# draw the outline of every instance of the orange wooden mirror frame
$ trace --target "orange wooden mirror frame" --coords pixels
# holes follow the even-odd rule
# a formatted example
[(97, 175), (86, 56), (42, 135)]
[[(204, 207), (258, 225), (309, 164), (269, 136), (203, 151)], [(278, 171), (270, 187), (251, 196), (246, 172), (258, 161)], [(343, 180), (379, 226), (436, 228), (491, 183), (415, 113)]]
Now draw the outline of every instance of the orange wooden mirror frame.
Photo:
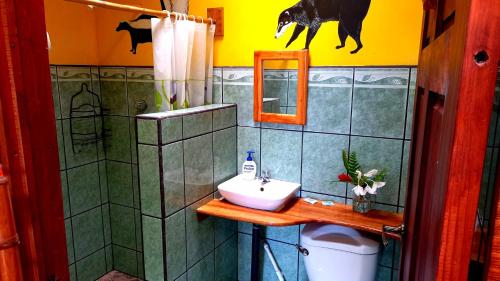
[[(258, 122), (281, 123), (303, 125), (306, 123), (307, 105), (307, 90), (309, 59), (309, 53), (307, 49), (306, 50), (290, 51), (255, 51), (254, 58), (254, 120)], [(298, 61), (297, 95), (296, 108), (296, 115), (263, 112), (264, 82), (264, 60), (294, 60)]]

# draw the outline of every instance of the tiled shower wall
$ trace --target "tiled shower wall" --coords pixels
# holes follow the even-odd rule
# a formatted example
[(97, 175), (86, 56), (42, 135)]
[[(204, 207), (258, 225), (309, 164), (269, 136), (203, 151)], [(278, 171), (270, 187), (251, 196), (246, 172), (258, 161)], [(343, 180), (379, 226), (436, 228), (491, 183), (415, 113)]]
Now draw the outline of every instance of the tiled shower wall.
[(236, 222), (213, 217), (197, 216), (196, 209), (214, 198), (217, 185), (237, 174), (236, 157), (237, 134), (236, 125), (236, 106), (211, 105), (172, 112), (138, 116), (139, 167), (144, 240), (145, 278), (150, 281), (176, 280), (199, 281), (237, 281), (237, 226)]
[[(143, 263), (140, 206), (138, 186), (138, 174), (135, 129), (135, 114), (140, 113), (155, 112), (152, 68), (112, 68), (51, 66), (54, 103), (57, 121), (61, 173), (63, 188), (67, 236), (71, 278), (80, 281), (94, 280), (112, 269), (116, 269), (134, 276), (143, 277)], [(107, 131), (105, 139), (85, 146), (77, 145), (74, 153), (70, 130), (70, 107), (71, 97), (79, 92), (83, 83), (87, 84), (90, 90), (97, 94), (104, 109), (104, 127)], [(100, 131), (100, 116), (81, 122), (85, 118), (73, 118), (73, 123), (81, 126), (73, 129), (87, 132), (95, 130)]]
[[(358, 157), (363, 168), (388, 169), (387, 186), (381, 189), (375, 199), (377, 209), (403, 212), (406, 183), (406, 177), (410, 138), (410, 132), (416, 73), (414, 68), (311, 68), (309, 74), (309, 90), (307, 114), (307, 124), (303, 126), (257, 123), (253, 121), (253, 68), (224, 68), (214, 72), (215, 103), (234, 103), (238, 105), (238, 166), (244, 161), (245, 150), (256, 149), (256, 161), (260, 171), (269, 170), (274, 178), (302, 183), (302, 196), (328, 199), (349, 204), (353, 194), (345, 184), (336, 182), (337, 175), (343, 171), (341, 156), (342, 149), (358, 152)], [(287, 280), (308, 280), (302, 260), (293, 245), (300, 242), (300, 226), (278, 228), (266, 227), (265, 235)], [(239, 281), (250, 280), (251, 229), (249, 224), (239, 223)], [(399, 245), (392, 240), (389, 247), (385, 248), (379, 263), (377, 280), (397, 280), (399, 257)], [(290, 101), (295, 95), (293, 73), (273, 74), (273, 81), (266, 81), (266, 86), (280, 92), (282, 97)], [(262, 280), (275, 280), (275, 273), (268, 259), (264, 256), (264, 265), (261, 270)]]
[[(64, 209), (69, 266), (71, 280), (94, 280), (112, 269), (112, 246), (109, 213), (110, 208), (107, 185), (106, 164), (105, 155), (102, 142), (73, 146), (70, 128), (70, 107), (71, 97), (79, 91), (82, 83), (86, 83), (94, 92), (99, 93), (98, 68), (82, 67), (67, 68), (63, 67), (51, 67), (52, 85), (58, 135), (59, 154), (64, 201)], [(73, 119), (78, 126), (73, 127), (74, 131), (87, 130), (95, 130), (98, 119), (94, 118)]]

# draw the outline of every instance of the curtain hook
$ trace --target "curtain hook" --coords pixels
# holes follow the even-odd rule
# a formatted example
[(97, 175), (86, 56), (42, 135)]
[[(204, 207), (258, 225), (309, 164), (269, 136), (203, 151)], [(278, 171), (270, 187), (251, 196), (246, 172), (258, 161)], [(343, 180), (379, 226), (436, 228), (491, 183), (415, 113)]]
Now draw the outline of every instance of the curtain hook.
[(193, 21), (197, 22), (196, 21), (196, 16), (192, 15), (189, 15), (188, 18), (189, 20), (189, 17), (193, 17)]
[(167, 16), (170, 20), (171, 16), (171, 15), (170, 11), (166, 10), (165, 11), (167, 14)]
[(213, 25), (213, 19), (211, 18), (209, 18), (211, 25)]
[(204, 21), (203, 17), (200, 16), (198, 17), (201, 21), (201, 23), (204, 23)]

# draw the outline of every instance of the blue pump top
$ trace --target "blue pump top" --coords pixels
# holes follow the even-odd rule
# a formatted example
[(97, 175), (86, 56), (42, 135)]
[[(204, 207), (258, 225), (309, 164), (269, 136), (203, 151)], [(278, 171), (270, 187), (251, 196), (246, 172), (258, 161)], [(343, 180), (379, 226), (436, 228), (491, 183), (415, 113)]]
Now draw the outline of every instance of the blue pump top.
[(250, 150), (248, 152), (247, 150), (248, 156), (246, 160), (249, 161), (253, 161), (252, 153), (253, 155), (255, 152), (256, 151)]

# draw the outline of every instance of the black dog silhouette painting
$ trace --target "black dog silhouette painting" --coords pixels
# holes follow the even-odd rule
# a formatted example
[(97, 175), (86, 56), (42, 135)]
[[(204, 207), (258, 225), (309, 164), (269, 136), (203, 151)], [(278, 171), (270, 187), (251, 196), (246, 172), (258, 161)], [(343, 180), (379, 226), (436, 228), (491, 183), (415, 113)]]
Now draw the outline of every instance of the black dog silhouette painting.
[(356, 54), (363, 46), (360, 36), (361, 36), (362, 24), (366, 16), (369, 9), (371, 0), (301, 0), (300, 2), (282, 12), (279, 17), (277, 30), (275, 38), (280, 38), (293, 23), (297, 23), (294, 31), (286, 47), (296, 40), (299, 35), (308, 27), (306, 39), (305, 48), (307, 49), (323, 23), (330, 21), (339, 21), (338, 34), (340, 41), (340, 45), (336, 46), (336, 50), (345, 47), (345, 41), (349, 35), (357, 44), (357, 48), (350, 53)]
[(130, 35), (131, 41), (132, 46), (130, 52), (136, 54), (137, 47), (139, 43), (143, 43), (152, 42), (151, 23), (151, 18), (154, 18), (154, 16), (144, 15), (140, 15), (139, 17), (131, 21), (121, 21), (116, 29), (117, 32), (124, 30), (128, 31)]

